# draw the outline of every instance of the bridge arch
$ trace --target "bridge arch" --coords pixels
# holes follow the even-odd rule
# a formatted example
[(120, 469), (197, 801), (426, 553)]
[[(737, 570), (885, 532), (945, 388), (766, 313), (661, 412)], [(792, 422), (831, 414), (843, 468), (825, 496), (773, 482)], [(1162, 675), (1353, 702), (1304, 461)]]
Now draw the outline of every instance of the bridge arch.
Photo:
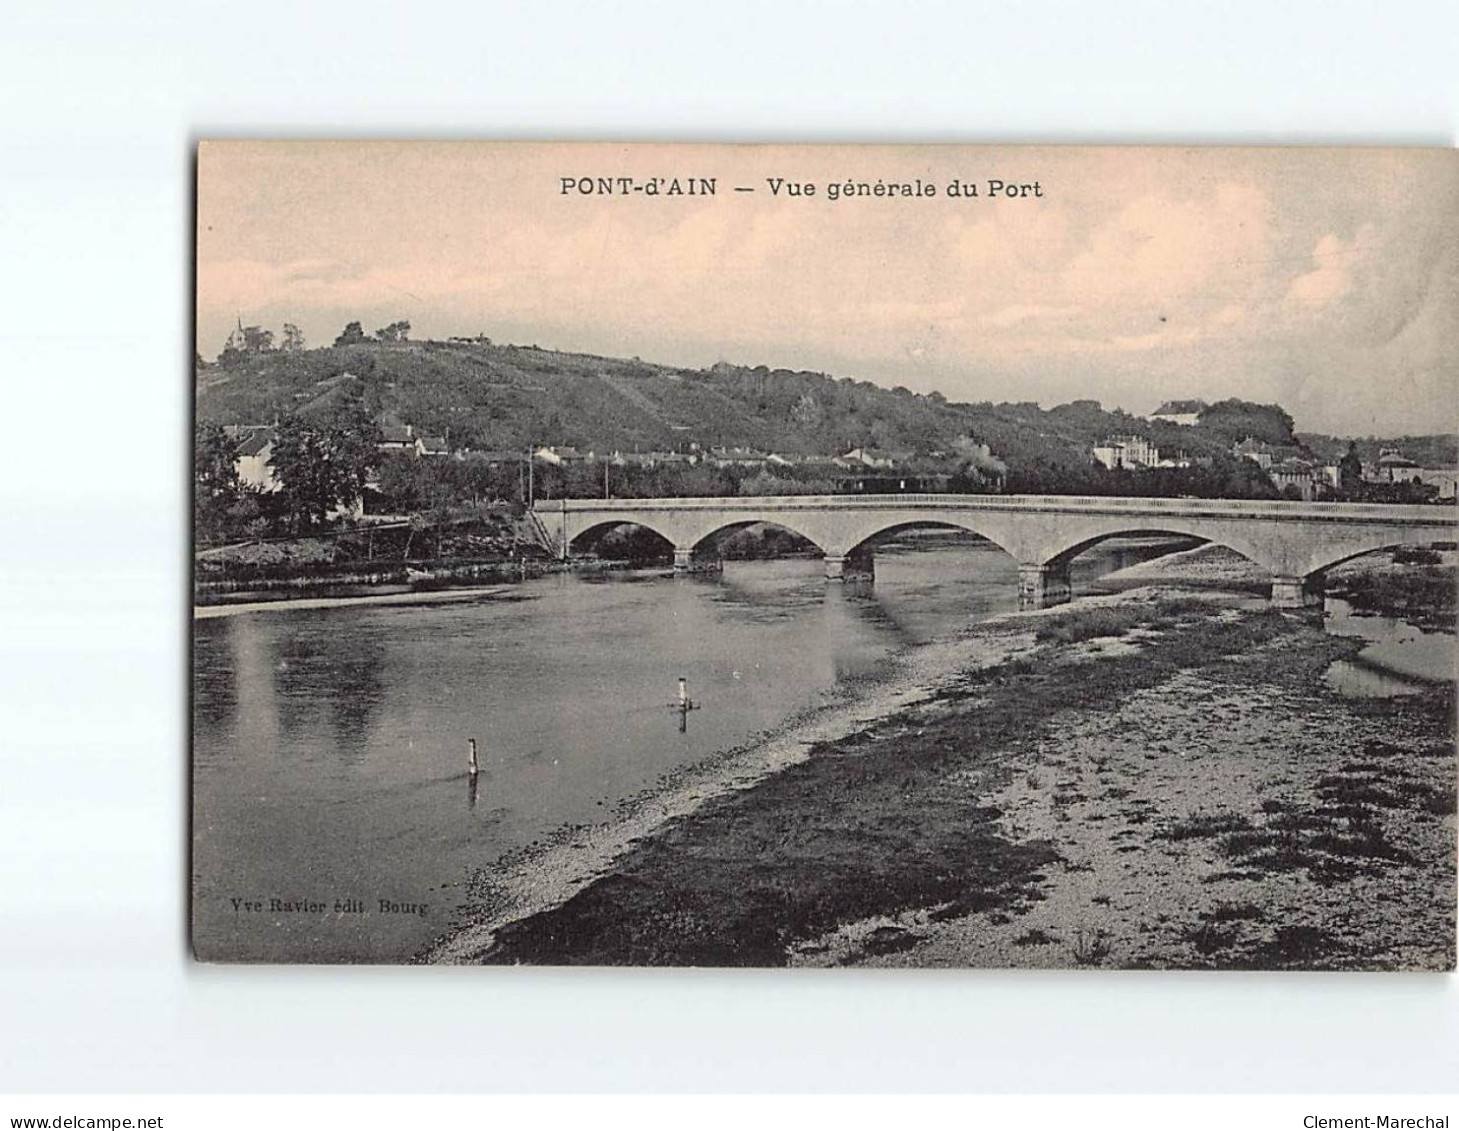
[(1121, 537), (1174, 536), (1194, 539), (1203, 544), (1222, 546), (1233, 551), (1267, 572), (1276, 572), (1274, 565), (1258, 544), (1231, 531), (1214, 531), (1199, 523), (1172, 523), (1163, 520), (1155, 524), (1113, 524), (1097, 532), (1082, 534), (1045, 557), (1040, 564), (1057, 569), (1066, 570), (1074, 558), (1104, 541)]
[(607, 519), (590, 524), (573, 533), (568, 540), (568, 550), (585, 542), (600, 539), (611, 530), (620, 527), (633, 527), (648, 531), (665, 542), (670, 552), (676, 547), (675, 537), (667, 528), (646, 519), (642, 516), (635, 515), (631, 517)]
[(1306, 576), (1322, 576), (1335, 567), (1367, 554), (1409, 547), (1427, 547), (1435, 541), (1431, 536), (1405, 535), (1395, 532), (1384, 532), (1360, 541), (1355, 541), (1342, 548), (1332, 548), (1312, 555), (1308, 563), (1311, 567)]
[(965, 520), (953, 515), (939, 516), (933, 517), (910, 517), (889, 522), (866, 534), (845, 550), (846, 554), (867, 553), (901, 532), (918, 529), (933, 529), (954, 530), (980, 537), (1001, 551), (1017, 559), (1016, 551), (1003, 543), (1009, 540), (1000, 532), (993, 534), (988, 533), (989, 524), (981, 521)]
[(794, 524), (781, 521), (781, 516), (770, 518), (752, 516), (739, 520), (726, 522), (705, 533), (699, 535), (689, 550), (696, 555), (702, 554), (712, 547), (717, 548), (725, 537), (756, 526), (776, 530), (808, 542), (818, 552), (825, 553), (825, 548), (808, 534), (796, 528)]
[(718, 522), (694, 532), (690, 544), (686, 548), (694, 552), (700, 552), (707, 543), (729, 532), (757, 525), (776, 527), (805, 539), (823, 553), (827, 552), (824, 532), (816, 529), (810, 524), (798, 522), (790, 516), (778, 513), (771, 516), (752, 515)]

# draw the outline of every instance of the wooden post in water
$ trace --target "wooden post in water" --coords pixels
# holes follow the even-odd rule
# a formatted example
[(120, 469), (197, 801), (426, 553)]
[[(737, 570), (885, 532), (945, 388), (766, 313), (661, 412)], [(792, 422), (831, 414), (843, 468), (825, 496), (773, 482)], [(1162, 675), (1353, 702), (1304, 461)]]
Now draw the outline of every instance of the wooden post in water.
[(683, 677), (679, 677), (678, 682), (678, 706), (681, 711), (685, 711), (689, 709), (689, 702), (686, 679)]
[(479, 770), (477, 752), (477, 744), (476, 739), (472, 738), (468, 740), (468, 759), (469, 775), (474, 779), (478, 774)]

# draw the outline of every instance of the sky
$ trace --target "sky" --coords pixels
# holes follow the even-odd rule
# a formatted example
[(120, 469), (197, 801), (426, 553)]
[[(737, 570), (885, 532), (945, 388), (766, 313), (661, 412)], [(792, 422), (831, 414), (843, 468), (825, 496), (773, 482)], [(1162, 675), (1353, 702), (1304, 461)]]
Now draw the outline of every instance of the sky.
[[(1459, 366), (1459, 151), (1430, 149), (585, 145), (226, 141), (202, 143), (198, 169), (198, 351), (215, 357), (233, 325), (299, 325), (311, 345), (329, 344), (348, 320), (373, 329), (406, 318), (416, 339), (483, 333), (495, 340), (699, 367), (719, 361), (821, 371), (966, 400), (1061, 402), (1083, 398), (1146, 413), (1168, 398), (1238, 398), (1283, 404), (1303, 431), (1366, 436), (1455, 431)], [(577, 178), (658, 179), (659, 193), (580, 193)], [(831, 196), (830, 186), (846, 182), (935, 188), (934, 195)], [(673, 179), (715, 178), (714, 195), (666, 192)], [(989, 196), (989, 180), (1030, 187)], [(977, 197), (948, 195), (951, 182), (977, 187)], [(790, 195), (790, 184), (815, 186), (815, 194)]]

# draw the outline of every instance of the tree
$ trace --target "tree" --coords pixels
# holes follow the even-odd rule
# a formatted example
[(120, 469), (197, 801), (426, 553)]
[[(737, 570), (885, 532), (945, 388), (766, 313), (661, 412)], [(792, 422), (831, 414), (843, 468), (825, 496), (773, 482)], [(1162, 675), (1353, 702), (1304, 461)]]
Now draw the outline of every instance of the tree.
[(1357, 450), (1356, 441), (1350, 441), (1347, 452), (1339, 462), (1339, 490), (1346, 497), (1356, 496), (1362, 488), (1362, 462)]
[(273, 347), (273, 336), (272, 332), (256, 325), (244, 327), (240, 324), (228, 337), (218, 359), (219, 363), (225, 366), (231, 365), (260, 354), (270, 352)]
[(199, 537), (214, 538), (226, 534), (230, 509), (238, 502), (241, 491), (235, 465), (233, 444), (221, 427), (199, 424), (195, 430), (194, 456), (195, 460), (194, 497), (195, 533)]
[(352, 321), (347, 324), (342, 332), (334, 341), (334, 346), (339, 347), (357, 344), (365, 342), (367, 339), (360, 322)]
[(377, 454), (369, 432), (354, 428), (317, 428), (291, 417), (280, 425), (270, 463), (281, 485), (280, 496), (295, 532), (311, 529), (322, 524), (331, 511), (351, 507), (361, 498), (370, 466)]
[(252, 355), (271, 351), (273, 347), (273, 341), (274, 335), (271, 331), (258, 326), (249, 326), (244, 328), (243, 332), (245, 352)]
[(383, 342), (404, 342), (409, 340), (410, 325), (409, 321), (401, 320), (390, 324), (375, 331), (376, 338)]
[(306, 347), (305, 336), (296, 324), (290, 323), (284, 323), (282, 330), (282, 336), (280, 348), (285, 352), (302, 352)]

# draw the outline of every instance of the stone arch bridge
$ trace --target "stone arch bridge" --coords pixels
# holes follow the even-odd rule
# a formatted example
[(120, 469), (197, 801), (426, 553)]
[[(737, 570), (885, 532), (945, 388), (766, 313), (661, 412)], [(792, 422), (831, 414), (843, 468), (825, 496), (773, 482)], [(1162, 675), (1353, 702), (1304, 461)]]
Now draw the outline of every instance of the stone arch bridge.
[(756, 523), (774, 523), (804, 537), (824, 551), (827, 578), (870, 574), (875, 542), (902, 529), (929, 525), (961, 529), (984, 536), (1019, 562), (1021, 606), (1033, 608), (1059, 603), (1070, 597), (1068, 565), (1076, 555), (1108, 537), (1162, 533), (1190, 536), (1229, 547), (1271, 573), (1273, 604), (1286, 609), (1321, 603), (1324, 571), (1341, 562), (1377, 549), (1456, 539), (1456, 509), (1442, 506), (1106, 497), (896, 494), (880, 496), (820, 496), (567, 500), (540, 501), (533, 510), (558, 555), (566, 560), (576, 539), (601, 527), (631, 523), (656, 532), (674, 546), (675, 569), (688, 570), (700, 565), (707, 539), (723, 531)]

